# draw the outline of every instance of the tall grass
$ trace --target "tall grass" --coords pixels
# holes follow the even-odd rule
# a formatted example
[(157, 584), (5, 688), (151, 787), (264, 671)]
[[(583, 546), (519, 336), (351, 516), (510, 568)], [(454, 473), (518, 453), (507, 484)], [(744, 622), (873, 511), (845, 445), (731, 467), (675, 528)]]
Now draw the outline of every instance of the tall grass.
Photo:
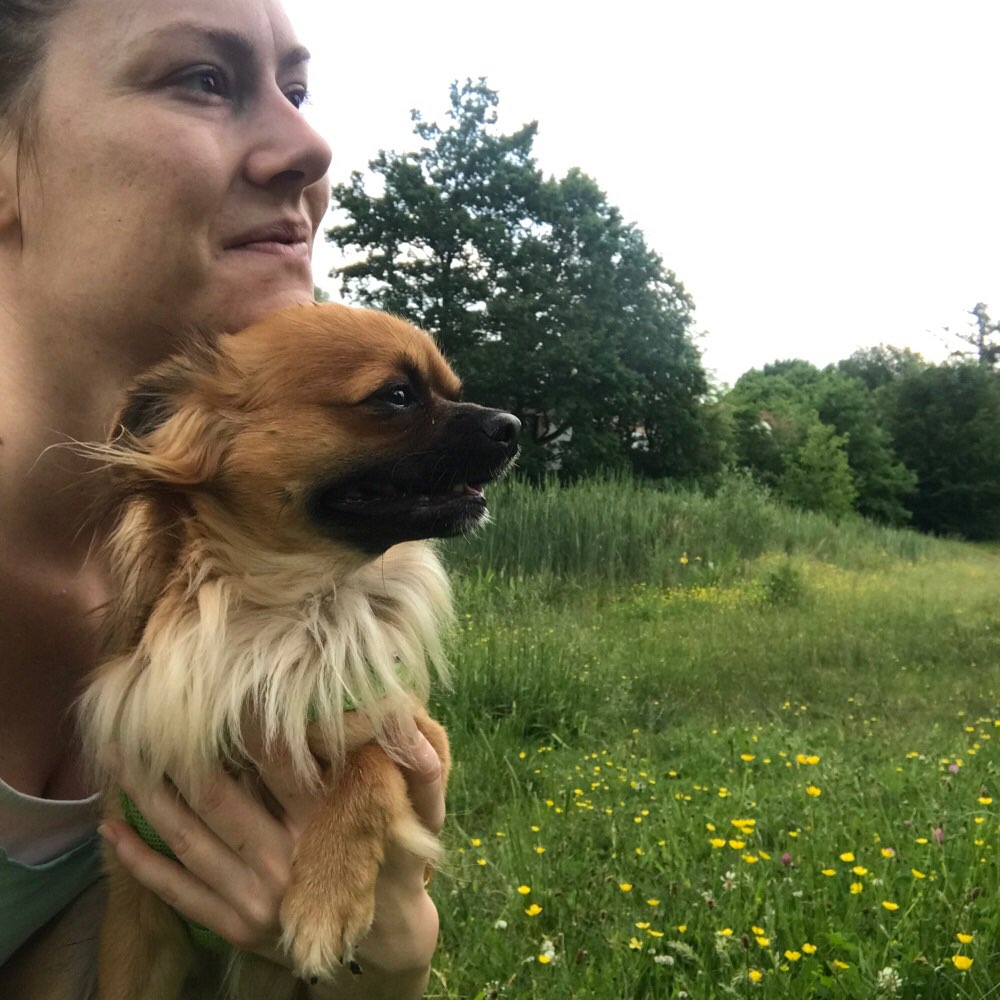
[(712, 496), (610, 480), (562, 488), (508, 483), (492, 491), (497, 523), (473, 540), (448, 545), (460, 620), (451, 644), (455, 684), (435, 693), (434, 713), (449, 726), (455, 763), (449, 790), (448, 860), (432, 887), (442, 917), (442, 940), (428, 996), (434, 1000), (710, 1000), (726, 998), (977, 1000), (1000, 995), (1000, 617), (1000, 551), (785, 510), (744, 479), (732, 479)]
[(498, 522), (475, 537), (447, 543), (444, 551), (449, 564), (466, 575), (487, 573), (516, 578), (537, 574), (612, 584), (643, 581), (663, 585), (688, 580), (681, 557), (698, 555), (702, 570), (721, 580), (739, 575), (746, 562), (770, 551), (856, 566), (876, 564), (888, 555), (913, 561), (946, 551), (948, 543), (910, 532), (881, 527), (855, 516), (834, 525), (824, 516), (778, 505), (763, 489), (744, 476), (733, 474), (712, 496), (692, 489), (664, 488), (627, 478), (584, 481), (566, 489), (552, 481), (538, 487), (513, 479), (490, 488), (490, 502)]

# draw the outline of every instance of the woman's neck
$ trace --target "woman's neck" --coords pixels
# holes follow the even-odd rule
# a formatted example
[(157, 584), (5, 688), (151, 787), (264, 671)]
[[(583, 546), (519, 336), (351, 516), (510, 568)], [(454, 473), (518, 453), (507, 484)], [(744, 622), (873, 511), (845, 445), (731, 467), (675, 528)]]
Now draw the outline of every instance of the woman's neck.
[(72, 442), (106, 440), (127, 384), (152, 360), (120, 348), (112, 332), (76, 328), (58, 316), (32, 315), (30, 311), (4, 310), (0, 299), (0, 354), (4, 359), (0, 377), (0, 544), (5, 549), (12, 545), (55, 556), (63, 566), (85, 559), (97, 526), (87, 522), (103, 496), (104, 478), (102, 472), (67, 448)]

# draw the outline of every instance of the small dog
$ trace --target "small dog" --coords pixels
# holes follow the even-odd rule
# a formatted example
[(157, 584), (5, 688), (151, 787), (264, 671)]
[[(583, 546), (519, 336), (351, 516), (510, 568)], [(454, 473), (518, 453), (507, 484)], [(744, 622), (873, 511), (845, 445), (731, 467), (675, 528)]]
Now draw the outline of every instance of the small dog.
[[(245, 735), (249, 727), (290, 758), (302, 783), (324, 787), (324, 807), (298, 843), (291, 882), (281, 908), (282, 941), (297, 976), (330, 978), (368, 931), (373, 917), (375, 880), (388, 843), (397, 843), (433, 866), (440, 846), (413, 811), (394, 757), (395, 720), (410, 714), (448, 767), (447, 734), (424, 710), (431, 669), (446, 670), (438, 632), (451, 613), (447, 577), (427, 539), (467, 533), (488, 516), (482, 486), (505, 473), (516, 456), (519, 422), (513, 415), (461, 401), (460, 384), (428, 335), (397, 317), (327, 303), (287, 308), (234, 335), (200, 340), (140, 378), (128, 395), (114, 440), (89, 451), (110, 465), (115, 485), (116, 523), (108, 546), (116, 596), (107, 614), (102, 660), (80, 702), (82, 730), (108, 793), (109, 815), (122, 816), (107, 748), (149, 788), (169, 777), (180, 789), (198, 789), (222, 763), (266, 801)], [(175, 1000), (199, 958), (180, 916), (136, 883), (107, 851), (109, 900), (101, 934), (100, 993), (102, 1000)], [(248, 955), (228, 973), (238, 996), (272, 965)]]

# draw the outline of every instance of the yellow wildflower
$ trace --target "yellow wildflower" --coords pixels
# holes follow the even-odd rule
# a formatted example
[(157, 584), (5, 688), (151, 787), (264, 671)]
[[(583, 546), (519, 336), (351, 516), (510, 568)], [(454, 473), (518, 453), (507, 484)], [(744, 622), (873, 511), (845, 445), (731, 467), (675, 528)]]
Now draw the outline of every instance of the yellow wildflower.
[(970, 969), (973, 964), (973, 959), (969, 957), (957, 954), (952, 957), (953, 963), (958, 970), (963, 971)]

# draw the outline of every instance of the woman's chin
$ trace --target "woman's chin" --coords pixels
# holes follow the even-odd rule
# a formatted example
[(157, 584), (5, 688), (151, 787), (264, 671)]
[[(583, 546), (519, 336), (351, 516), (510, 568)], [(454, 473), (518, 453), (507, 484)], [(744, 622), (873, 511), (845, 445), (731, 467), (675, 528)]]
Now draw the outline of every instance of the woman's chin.
[(269, 313), (291, 305), (312, 302), (314, 298), (315, 291), (310, 273), (308, 282), (277, 284), (270, 287), (264, 284), (244, 289), (239, 293), (228, 296), (211, 311), (213, 315), (197, 324), (221, 332), (235, 332), (250, 325)]

